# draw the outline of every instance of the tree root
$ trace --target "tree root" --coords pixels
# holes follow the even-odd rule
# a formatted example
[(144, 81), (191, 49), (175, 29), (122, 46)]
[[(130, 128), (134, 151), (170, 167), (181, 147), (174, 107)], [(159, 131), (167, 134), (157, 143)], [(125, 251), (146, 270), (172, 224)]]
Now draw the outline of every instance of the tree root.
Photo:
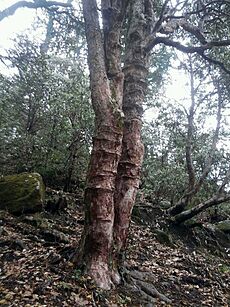
[(134, 292), (138, 292), (139, 297), (141, 293), (142, 298), (148, 302), (154, 303), (155, 299), (153, 298), (158, 298), (163, 301), (170, 304), (171, 300), (157, 290), (152, 284), (153, 278), (152, 274), (148, 272), (142, 272), (134, 270), (135, 271), (131, 271), (125, 268), (124, 268), (122, 274), (125, 287)]

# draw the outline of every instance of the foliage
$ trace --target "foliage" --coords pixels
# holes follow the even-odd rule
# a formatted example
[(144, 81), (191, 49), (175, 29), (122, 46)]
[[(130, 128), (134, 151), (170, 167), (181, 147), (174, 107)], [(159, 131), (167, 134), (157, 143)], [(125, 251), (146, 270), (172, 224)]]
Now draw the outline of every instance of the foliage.
[[(189, 179), (186, 167), (186, 149), (188, 122), (187, 118), (189, 110), (189, 97), (183, 98), (188, 102), (172, 102), (163, 96), (157, 102), (151, 101), (148, 103), (153, 106), (152, 111), (153, 121), (145, 123), (144, 128), (142, 133), (145, 146), (145, 156), (143, 168), (141, 189), (147, 199), (156, 204), (162, 201), (168, 201), (172, 205), (178, 202), (186, 191)], [(194, 60), (195, 88), (195, 98), (196, 104), (193, 127), (192, 144), (192, 155), (193, 165), (197, 179), (202, 175), (211, 151), (216, 122), (216, 118), (218, 99), (218, 85), (221, 89), (222, 109), (221, 129), (218, 138), (217, 148), (214, 153), (211, 169), (200, 191), (194, 198), (189, 206), (192, 206), (212, 196), (216, 191), (219, 185), (223, 180), (229, 167), (229, 152), (228, 148), (229, 132), (228, 112), (229, 104), (229, 99), (227, 94), (228, 88), (222, 80), (223, 76), (219, 75), (219, 77), (208, 67), (202, 66)], [(180, 64), (179, 69), (185, 69), (188, 63), (186, 60)]]
[(2, 174), (26, 171), (39, 171), (51, 184), (58, 180), (63, 186), (74, 174), (74, 179), (80, 181), (84, 179), (91, 141), (93, 117), (90, 104), (87, 72), (85, 68), (85, 62), (71, 57), (66, 58), (64, 52), (61, 56), (44, 54), (38, 42), (32, 42), (25, 36), (20, 36), (15, 41), (15, 48), (8, 51), (8, 64), (16, 72), (11, 76), (0, 76), (0, 94), (1, 116), (0, 136), (2, 140), (1, 145), (1, 170)]

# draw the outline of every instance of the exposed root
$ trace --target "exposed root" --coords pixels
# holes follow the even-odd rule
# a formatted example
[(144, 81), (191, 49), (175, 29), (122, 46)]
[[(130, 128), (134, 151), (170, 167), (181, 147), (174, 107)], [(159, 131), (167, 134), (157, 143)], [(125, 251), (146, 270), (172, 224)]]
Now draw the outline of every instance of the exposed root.
[(154, 307), (157, 300), (153, 298), (153, 297), (149, 295), (145, 292), (140, 289), (140, 288), (133, 284), (132, 285), (128, 283), (125, 282), (125, 289), (122, 290), (125, 291), (130, 297), (130, 294), (132, 294), (137, 297), (141, 297), (141, 299), (147, 303), (153, 304)]
[(134, 270), (135, 271), (130, 271), (124, 267), (123, 272), (123, 277), (126, 288), (127, 287), (130, 289), (135, 292), (138, 291), (140, 296), (141, 293), (142, 298), (148, 302), (154, 303), (155, 302), (154, 298), (158, 298), (163, 301), (170, 304), (171, 300), (157, 290), (153, 285), (151, 279), (153, 280), (153, 277), (151, 273), (147, 272), (142, 272)]

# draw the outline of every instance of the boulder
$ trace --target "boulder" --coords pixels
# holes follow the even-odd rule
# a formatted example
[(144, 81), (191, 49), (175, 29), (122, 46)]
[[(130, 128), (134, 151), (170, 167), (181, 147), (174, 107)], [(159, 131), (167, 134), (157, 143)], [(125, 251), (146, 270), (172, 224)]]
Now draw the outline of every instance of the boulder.
[(45, 199), (45, 187), (41, 175), (37, 173), (23, 173), (19, 174), (6, 176), (0, 178), (0, 210), (6, 210), (14, 214), (31, 213), (41, 211), (43, 207)]

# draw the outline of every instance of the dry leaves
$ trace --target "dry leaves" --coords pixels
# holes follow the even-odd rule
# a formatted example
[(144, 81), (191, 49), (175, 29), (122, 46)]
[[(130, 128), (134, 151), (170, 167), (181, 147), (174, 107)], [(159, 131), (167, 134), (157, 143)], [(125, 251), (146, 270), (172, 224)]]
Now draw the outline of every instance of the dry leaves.
[[(81, 277), (72, 264), (70, 258), (80, 237), (82, 226), (78, 221), (82, 221), (82, 212), (74, 207), (69, 207), (60, 215), (43, 214), (40, 227), (34, 225), (33, 216), (25, 219), (13, 217), (5, 213), (1, 215), (0, 220), (1, 235), (0, 242), (0, 306), (40, 306), (109, 306), (133, 306), (145, 306), (138, 295), (132, 296), (124, 292), (122, 287), (108, 293), (95, 289), (90, 280)], [(216, 306), (227, 307), (230, 301), (230, 286), (229, 265), (222, 259), (212, 255), (203, 249), (191, 249), (181, 243), (174, 248), (162, 245), (156, 239), (150, 228), (133, 223), (130, 232), (129, 246), (127, 250), (127, 260), (126, 265), (131, 269), (149, 273), (152, 285), (160, 292), (171, 299), (171, 305), (156, 299), (154, 306)]]

